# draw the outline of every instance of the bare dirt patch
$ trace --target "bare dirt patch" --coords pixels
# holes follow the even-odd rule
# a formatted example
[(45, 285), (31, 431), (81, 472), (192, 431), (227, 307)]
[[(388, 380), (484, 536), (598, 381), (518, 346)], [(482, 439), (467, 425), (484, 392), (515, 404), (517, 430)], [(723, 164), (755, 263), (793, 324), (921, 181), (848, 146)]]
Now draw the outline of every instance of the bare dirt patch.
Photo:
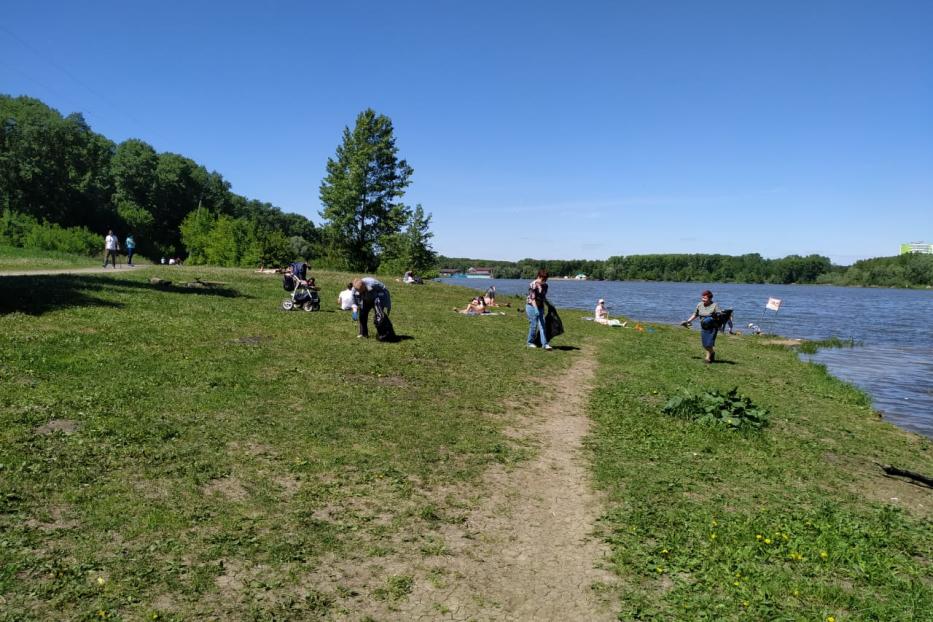
[(244, 501), (249, 495), (247, 491), (240, 481), (234, 477), (225, 477), (213, 480), (202, 488), (202, 492), (206, 495), (220, 495), (231, 501)]
[(25, 521), (25, 526), (45, 532), (72, 529), (77, 527), (81, 524), (76, 520), (67, 519), (68, 507), (54, 506), (49, 509), (49, 518), (52, 520), (43, 521), (35, 519), (29, 519)]
[(43, 435), (48, 435), (57, 432), (61, 432), (66, 435), (70, 435), (76, 432), (80, 428), (80, 423), (74, 420), (62, 419), (54, 419), (36, 429), (36, 433)]

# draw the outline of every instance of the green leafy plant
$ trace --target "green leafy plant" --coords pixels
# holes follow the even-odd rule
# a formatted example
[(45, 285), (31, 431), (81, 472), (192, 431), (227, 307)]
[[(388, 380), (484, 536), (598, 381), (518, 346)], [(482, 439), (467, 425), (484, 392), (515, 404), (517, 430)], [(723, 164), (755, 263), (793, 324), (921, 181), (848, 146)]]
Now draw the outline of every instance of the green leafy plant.
[(827, 339), (819, 340), (811, 340), (803, 341), (798, 348), (800, 353), (815, 354), (819, 349), (830, 348), (851, 348), (862, 345), (863, 343), (852, 338), (846, 339), (841, 339), (834, 336)]
[(725, 393), (713, 389), (694, 394), (686, 391), (681, 395), (672, 397), (661, 410), (666, 414), (681, 417), (700, 423), (714, 425), (736, 430), (759, 429), (767, 425), (767, 411), (754, 405), (748, 397), (739, 395), (737, 387)]

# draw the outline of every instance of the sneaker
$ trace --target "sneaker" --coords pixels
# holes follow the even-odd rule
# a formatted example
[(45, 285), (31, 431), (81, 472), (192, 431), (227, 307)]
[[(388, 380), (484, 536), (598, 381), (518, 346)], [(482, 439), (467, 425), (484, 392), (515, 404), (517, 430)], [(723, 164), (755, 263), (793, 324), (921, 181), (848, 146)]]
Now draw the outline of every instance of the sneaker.
[(548, 344), (547, 344), (543, 346), (544, 351), (545, 350), (552, 350), (553, 348)]
[(532, 343), (528, 343), (527, 346), (529, 348), (530, 348), (534, 349), (538, 347), (538, 346)]

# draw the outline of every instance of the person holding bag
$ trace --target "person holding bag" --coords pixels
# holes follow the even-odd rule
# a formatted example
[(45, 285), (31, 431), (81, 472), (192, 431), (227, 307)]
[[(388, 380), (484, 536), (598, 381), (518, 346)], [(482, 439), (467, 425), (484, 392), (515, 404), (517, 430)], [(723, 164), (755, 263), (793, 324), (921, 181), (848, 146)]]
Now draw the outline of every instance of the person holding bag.
[(709, 290), (704, 290), (701, 294), (701, 301), (697, 305), (691, 317), (686, 320), (682, 325), (687, 325), (699, 317), (700, 321), (701, 344), (706, 351), (705, 363), (710, 364), (715, 360), (715, 353), (714, 349), (716, 337), (720, 326), (719, 318), (722, 312), (718, 304), (713, 302), (713, 293)]
[(546, 350), (552, 349), (549, 343), (545, 326), (546, 299), (548, 288), (547, 282), (549, 273), (543, 268), (538, 270), (536, 279), (530, 283), (526, 303), (526, 312), (529, 322), (529, 330), (527, 338), (527, 348), (537, 348), (536, 337), (540, 338), (541, 347)]

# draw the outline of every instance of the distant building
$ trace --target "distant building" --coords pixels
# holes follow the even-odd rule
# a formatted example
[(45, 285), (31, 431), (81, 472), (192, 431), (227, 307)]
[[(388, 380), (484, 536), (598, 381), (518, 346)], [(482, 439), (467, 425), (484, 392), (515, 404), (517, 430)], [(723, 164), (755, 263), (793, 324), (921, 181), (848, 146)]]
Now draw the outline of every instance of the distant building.
[(461, 277), (465, 276), (460, 269), (440, 269), (439, 272), (440, 277), (445, 277), (449, 278), (454, 277)]
[(933, 254), (933, 244), (929, 244), (921, 242), (915, 242), (911, 243), (900, 244), (900, 254), (910, 254), (914, 253), (927, 254)]
[(492, 278), (492, 268), (472, 267), (466, 271), (466, 278)]
[(582, 273), (575, 275), (574, 279), (579, 280), (587, 280), (588, 278), (586, 274)]

